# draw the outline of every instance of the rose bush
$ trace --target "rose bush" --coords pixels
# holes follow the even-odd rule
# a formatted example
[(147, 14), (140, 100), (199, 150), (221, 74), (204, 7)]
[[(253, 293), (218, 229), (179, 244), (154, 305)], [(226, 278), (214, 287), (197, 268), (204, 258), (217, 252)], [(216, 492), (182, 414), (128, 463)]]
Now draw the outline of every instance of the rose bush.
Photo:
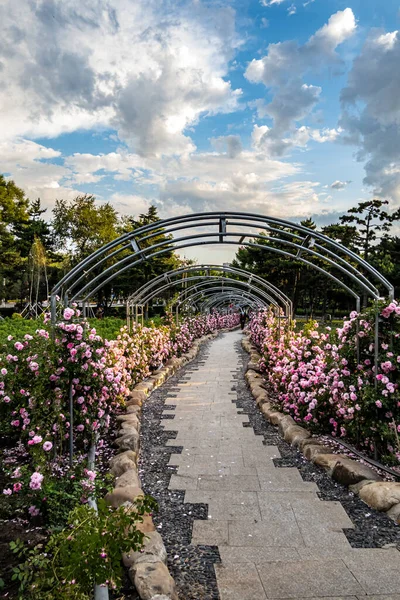
[[(19, 444), (22, 467), (16, 470), (15, 459), (4, 465), (10, 484), (3, 489), (3, 495), (23, 498), (30, 516), (41, 514), (46, 517), (50, 511), (44, 509), (42, 502), (52, 494), (55, 481), (63, 494), (86, 501), (93, 485), (82, 474), (89, 449), (94, 440), (99, 449), (109, 428), (112, 415), (123, 402), (130, 387), (150, 374), (168, 359), (183, 354), (191, 348), (195, 339), (218, 329), (236, 326), (239, 318), (237, 314), (225, 315), (216, 314), (189, 318), (177, 324), (168, 316), (165, 325), (146, 327), (136, 324), (130, 333), (124, 327), (115, 340), (105, 340), (86, 322), (80, 321), (80, 314), (76, 307), (63, 310), (63, 320), (57, 323), (52, 334), (43, 328), (18, 340), (9, 335), (0, 358), (0, 417), (4, 434)], [(67, 461), (71, 433), (75, 454), (73, 469), (69, 469)], [(72, 398), (72, 414), (69, 406)]]
[[(252, 341), (262, 353), (260, 367), (275, 393), (276, 402), (298, 422), (307, 423), (315, 430), (346, 438), (365, 448), (369, 453), (393, 464), (400, 462), (399, 436), (400, 432), (400, 308), (395, 301), (389, 304), (379, 303), (361, 314), (354, 312), (344, 322), (344, 326), (333, 331), (328, 327), (320, 331), (317, 322), (310, 322), (301, 332), (296, 332), (294, 324), (285, 323), (279, 331), (277, 318), (270, 312), (263, 312), (253, 316), (249, 324), (249, 330)], [(374, 322), (376, 311), (380, 314), (380, 328), (377, 372), (374, 365)], [(357, 342), (359, 346), (360, 362), (357, 361)]]

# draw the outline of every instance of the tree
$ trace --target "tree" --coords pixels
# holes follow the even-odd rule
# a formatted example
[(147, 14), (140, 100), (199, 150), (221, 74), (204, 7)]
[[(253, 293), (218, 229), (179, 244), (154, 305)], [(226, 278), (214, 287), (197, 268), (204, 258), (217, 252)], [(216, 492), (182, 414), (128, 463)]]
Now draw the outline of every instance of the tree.
[[(148, 240), (141, 239), (139, 235), (137, 239), (142, 250), (154, 244), (164, 244), (167, 251), (160, 255), (146, 260), (130, 269), (125, 273), (115, 279), (113, 283), (113, 289), (125, 296), (130, 294), (152, 279), (163, 273), (180, 267), (184, 263), (174, 251), (172, 245), (167, 244), (169, 240), (172, 240), (172, 236), (167, 236), (161, 227), (152, 232), (155, 236)], [(151, 205), (146, 213), (142, 214), (136, 219), (132, 217), (126, 217), (123, 224), (122, 233), (134, 231), (144, 226), (156, 223), (160, 220), (157, 209), (154, 205)]]
[(0, 174), (0, 252), (1, 256), (0, 277), (0, 294), (2, 298), (7, 299), (20, 296), (24, 293), (22, 289), (23, 281), (21, 270), (23, 263), (23, 258), (13, 233), (13, 228), (15, 224), (25, 222), (28, 218), (28, 201), (24, 194), (23, 190), (17, 187), (13, 181), (6, 181), (5, 177)]
[(108, 203), (97, 205), (95, 196), (86, 194), (76, 197), (73, 201), (57, 200), (53, 213), (52, 225), (58, 248), (67, 250), (71, 257), (73, 263), (79, 262), (100, 247), (116, 238), (118, 234), (119, 217), (114, 208)]
[(339, 243), (343, 245), (354, 252), (358, 253), (360, 246), (360, 235), (358, 231), (356, 226), (347, 225), (339, 224), (332, 224), (322, 228), (321, 232), (328, 237)]
[(394, 220), (398, 219), (400, 215), (400, 209), (391, 215), (381, 207), (388, 204), (387, 200), (374, 199), (369, 201), (359, 203), (357, 206), (348, 210), (348, 214), (341, 216), (339, 220), (342, 224), (351, 223), (355, 223), (357, 227), (361, 250), (363, 254), (363, 258), (368, 261), (372, 245), (377, 239), (379, 232), (389, 232)]
[(15, 222), (12, 227), (12, 231), (16, 238), (16, 243), (22, 257), (27, 257), (30, 253), (35, 240), (39, 240), (47, 252), (54, 250), (54, 240), (49, 223), (44, 220), (41, 216), (47, 211), (41, 208), (41, 200), (39, 198), (29, 203), (28, 214), (26, 220)]

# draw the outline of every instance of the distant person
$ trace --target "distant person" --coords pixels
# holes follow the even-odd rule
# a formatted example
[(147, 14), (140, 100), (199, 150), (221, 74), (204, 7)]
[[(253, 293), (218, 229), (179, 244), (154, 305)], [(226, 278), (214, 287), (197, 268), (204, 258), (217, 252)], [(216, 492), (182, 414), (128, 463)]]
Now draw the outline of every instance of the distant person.
[(241, 330), (243, 330), (245, 325), (246, 319), (246, 312), (244, 308), (242, 306), (240, 309), (240, 324)]

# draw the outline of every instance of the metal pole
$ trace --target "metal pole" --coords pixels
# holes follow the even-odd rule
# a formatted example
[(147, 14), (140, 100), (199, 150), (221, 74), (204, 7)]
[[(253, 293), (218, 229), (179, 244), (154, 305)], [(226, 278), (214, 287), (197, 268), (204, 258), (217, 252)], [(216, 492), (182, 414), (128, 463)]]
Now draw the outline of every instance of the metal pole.
[(374, 372), (374, 385), (376, 391), (378, 382), (377, 378), (378, 372), (378, 363), (379, 357), (378, 359), (379, 351), (379, 314), (378, 309), (376, 309), (375, 320), (375, 333), (374, 356), (375, 367)]
[[(98, 439), (98, 434), (95, 434), (95, 436), (90, 447), (88, 454), (88, 469), (94, 471), (95, 469), (95, 459), (96, 447)], [(94, 591), (94, 600), (109, 600), (109, 591), (107, 585), (99, 585), (95, 584)], [(98, 510), (96, 498), (94, 495), (88, 498), (88, 505), (92, 508), (98, 513)]]
[(56, 297), (55, 295), (51, 295), (50, 300), (51, 321), (52, 328), (53, 327), (54, 327), (56, 323), (56, 315), (57, 311), (56, 304)]
[(73, 437), (73, 387), (72, 378), (70, 382), (69, 393), (69, 400), (70, 420), (69, 443), (69, 459), (70, 467), (72, 467), (73, 461), (74, 448)]
[(361, 308), (361, 301), (360, 297), (358, 297), (356, 303), (357, 320), (356, 325), (356, 344), (357, 360), (357, 364), (360, 364), (360, 350), (359, 329), (359, 315)]

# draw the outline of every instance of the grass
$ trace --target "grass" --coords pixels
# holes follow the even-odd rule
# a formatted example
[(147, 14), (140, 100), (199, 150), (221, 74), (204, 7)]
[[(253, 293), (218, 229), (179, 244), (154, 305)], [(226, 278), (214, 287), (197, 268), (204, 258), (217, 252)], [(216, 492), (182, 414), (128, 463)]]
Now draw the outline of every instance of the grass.
[[(0, 345), (6, 342), (10, 334), (17, 341), (21, 340), (27, 334), (33, 335), (37, 329), (44, 328), (48, 329), (49, 325), (44, 325), (42, 318), (35, 319), (11, 318), (6, 318), (0, 321)], [(121, 318), (113, 317), (106, 317), (102, 319), (92, 318), (88, 320), (91, 327), (94, 327), (99, 335), (109, 340), (115, 339), (119, 333), (120, 329), (126, 325), (126, 320)], [(144, 326), (150, 326), (152, 322), (157, 326), (161, 324), (160, 316), (153, 319), (148, 319), (144, 321)]]

